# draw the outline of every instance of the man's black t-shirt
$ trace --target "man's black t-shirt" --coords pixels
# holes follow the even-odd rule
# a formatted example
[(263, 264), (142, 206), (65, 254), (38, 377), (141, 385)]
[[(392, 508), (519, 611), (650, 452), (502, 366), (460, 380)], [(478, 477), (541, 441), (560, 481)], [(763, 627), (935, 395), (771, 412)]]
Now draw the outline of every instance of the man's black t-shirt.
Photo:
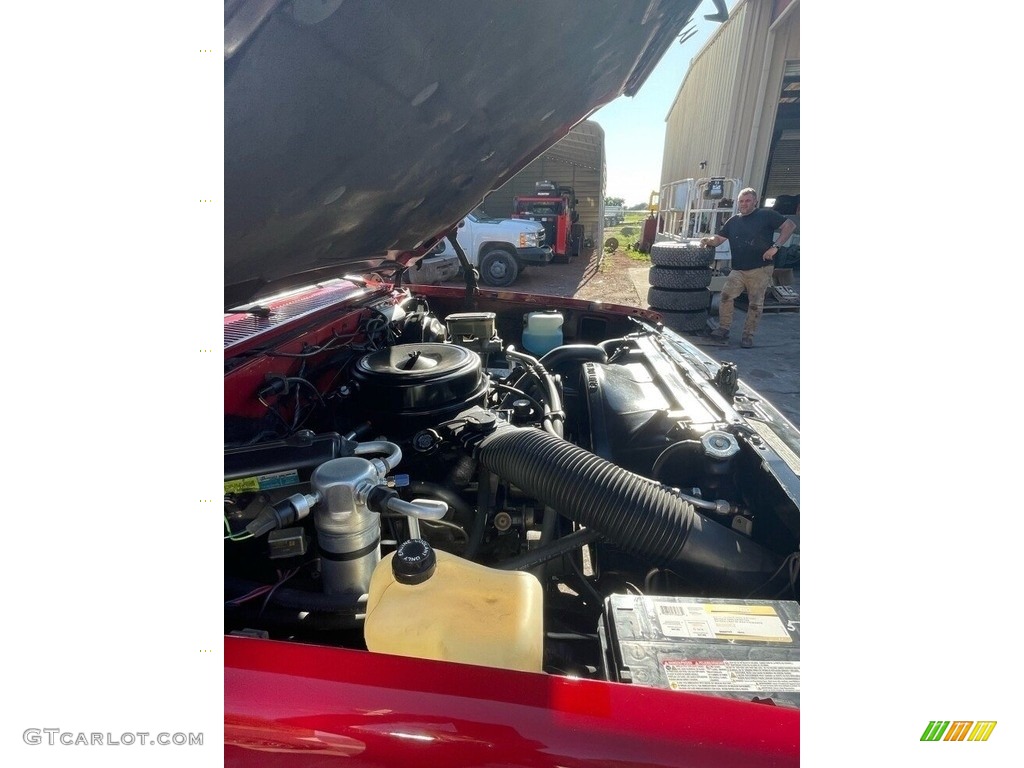
[(741, 270), (756, 269), (772, 263), (763, 259), (763, 254), (772, 245), (774, 233), (786, 220), (785, 216), (771, 209), (759, 208), (745, 216), (736, 215), (730, 218), (720, 229), (718, 234), (729, 239), (731, 255), (731, 268)]

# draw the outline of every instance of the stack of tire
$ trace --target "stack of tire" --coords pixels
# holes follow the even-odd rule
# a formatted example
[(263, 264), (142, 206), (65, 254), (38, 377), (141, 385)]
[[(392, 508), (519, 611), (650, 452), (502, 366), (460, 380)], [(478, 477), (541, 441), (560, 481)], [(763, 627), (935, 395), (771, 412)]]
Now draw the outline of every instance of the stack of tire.
[(650, 253), (652, 265), (649, 272), (648, 306), (661, 314), (666, 325), (677, 331), (693, 333), (705, 330), (708, 324), (711, 293), (708, 289), (712, 278), (711, 266), (714, 260), (715, 248), (701, 247), (698, 243), (676, 242), (661, 242), (652, 244)]

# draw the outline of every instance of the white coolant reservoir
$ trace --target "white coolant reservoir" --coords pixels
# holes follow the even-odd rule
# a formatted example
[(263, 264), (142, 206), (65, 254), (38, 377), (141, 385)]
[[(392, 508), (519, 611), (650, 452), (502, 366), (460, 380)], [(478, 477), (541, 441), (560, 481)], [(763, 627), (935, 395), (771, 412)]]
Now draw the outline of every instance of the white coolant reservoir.
[(542, 671), (543, 638), (542, 589), (538, 579), (525, 572), (496, 570), (432, 548), (423, 540), (413, 539), (403, 543), (396, 552), (385, 556), (376, 567), (370, 581), (364, 632), (367, 649), (377, 652), (534, 672)]
[(525, 318), (525, 325), (522, 336), (522, 343), (525, 349), (534, 355), (541, 356), (563, 344), (563, 334), (562, 327), (564, 320), (563, 316), (560, 312), (550, 311), (529, 312)]

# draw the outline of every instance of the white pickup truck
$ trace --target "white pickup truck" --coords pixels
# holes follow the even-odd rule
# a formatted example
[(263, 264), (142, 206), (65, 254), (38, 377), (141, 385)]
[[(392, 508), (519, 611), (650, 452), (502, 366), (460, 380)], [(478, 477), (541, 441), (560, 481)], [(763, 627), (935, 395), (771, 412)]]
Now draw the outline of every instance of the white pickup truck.
[[(545, 265), (551, 262), (553, 255), (551, 247), (538, 245), (544, 238), (544, 227), (537, 222), (521, 219), (498, 219), (477, 208), (465, 217), (459, 226), (457, 239), (472, 265), (477, 269), (483, 284), (494, 287), (503, 287), (512, 284), (527, 265)], [(411, 282), (420, 284), (440, 282), (450, 279), (456, 275), (460, 266), (457, 255), (447, 240), (443, 240), (428, 257), (410, 271)]]

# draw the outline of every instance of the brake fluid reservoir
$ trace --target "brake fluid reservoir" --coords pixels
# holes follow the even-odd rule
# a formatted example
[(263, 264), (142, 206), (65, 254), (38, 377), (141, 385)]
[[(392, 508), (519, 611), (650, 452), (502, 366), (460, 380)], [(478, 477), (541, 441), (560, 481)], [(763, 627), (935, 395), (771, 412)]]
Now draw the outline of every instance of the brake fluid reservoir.
[(522, 343), (525, 349), (535, 355), (541, 356), (563, 344), (563, 335), (562, 326), (565, 319), (560, 312), (548, 311), (529, 312), (525, 319), (525, 325), (522, 335)]
[(364, 635), (368, 649), (377, 652), (534, 672), (542, 672), (543, 632), (541, 585), (535, 577), (525, 572), (496, 570), (433, 548), (424, 540), (412, 539), (401, 544), (397, 551), (384, 557), (376, 567), (370, 581)]

